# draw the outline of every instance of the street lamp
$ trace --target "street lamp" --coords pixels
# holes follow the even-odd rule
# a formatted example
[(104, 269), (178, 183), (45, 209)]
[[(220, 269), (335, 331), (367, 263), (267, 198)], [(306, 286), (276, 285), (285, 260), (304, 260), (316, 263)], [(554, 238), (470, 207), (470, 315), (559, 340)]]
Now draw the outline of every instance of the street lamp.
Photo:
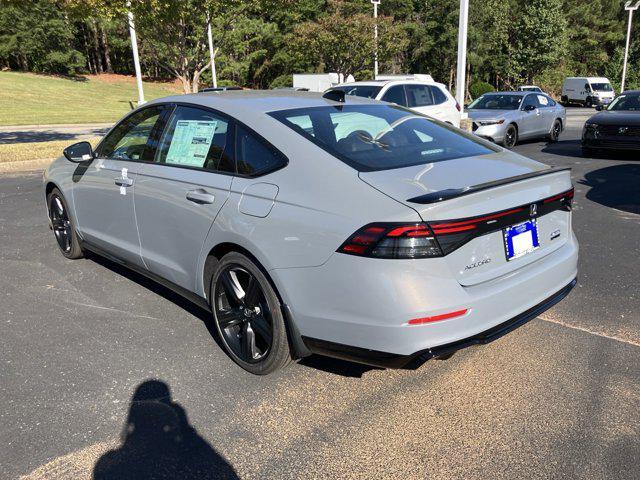
[(468, 20), (469, 0), (460, 0), (459, 30), (458, 43), (457, 68), (456, 93), (456, 100), (460, 106), (464, 106), (465, 95), (466, 87), (465, 89), (466, 66), (467, 34)]
[(375, 21), (374, 28), (375, 54), (374, 52), (374, 80), (378, 75), (378, 27), (377, 23), (378, 11), (378, 6), (381, 2), (381, 0), (370, 0), (373, 5), (374, 9), (374, 17)]
[(209, 47), (210, 59), (212, 74), (212, 86), (217, 89), (217, 78), (215, 60), (215, 56), (218, 49), (214, 50), (212, 38), (211, 19), (209, 15), (207, 17), (207, 34)]
[(621, 92), (624, 91), (626, 77), (628, 54), (630, 39), (632, 20), (633, 12), (640, 7), (640, 1), (637, 1), (634, 5), (632, 0), (625, 2), (625, 10), (629, 11), (629, 17), (627, 33), (625, 50), (623, 66), (623, 70), (621, 84)]
[(130, 8), (131, 4), (130, 0), (127, 0), (127, 12), (130, 35), (133, 56), (134, 58), (134, 67), (136, 75), (136, 79), (139, 99), (137, 105), (141, 105), (145, 103), (142, 81), (141, 71), (138, 52), (137, 39), (135, 27), (133, 14)]

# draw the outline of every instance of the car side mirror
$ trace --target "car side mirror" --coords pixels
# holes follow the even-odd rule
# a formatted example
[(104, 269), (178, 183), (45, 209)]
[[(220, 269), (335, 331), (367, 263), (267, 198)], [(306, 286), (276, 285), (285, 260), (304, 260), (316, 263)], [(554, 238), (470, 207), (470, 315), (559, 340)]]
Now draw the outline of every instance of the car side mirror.
[(524, 111), (528, 111), (527, 112), (535, 110), (537, 107), (534, 105), (529, 104), (524, 107)]
[(88, 161), (92, 160), (95, 156), (94, 152), (90, 143), (86, 141), (82, 141), (71, 145), (63, 150), (63, 154), (68, 160), (72, 162), (79, 163), (84, 161)]
[(595, 108), (596, 111), (601, 111), (603, 110), (603, 106), (601, 105), (597, 105)]

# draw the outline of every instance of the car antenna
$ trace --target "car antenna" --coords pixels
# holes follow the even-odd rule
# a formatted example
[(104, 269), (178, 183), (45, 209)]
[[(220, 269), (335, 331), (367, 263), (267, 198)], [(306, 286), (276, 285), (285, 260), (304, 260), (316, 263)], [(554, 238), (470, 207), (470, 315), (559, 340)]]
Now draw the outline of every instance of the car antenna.
[(342, 103), (346, 102), (345, 101), (345, 92), (341, 90), (329, 90), (323, 94), (323, 98), (334, 101)]

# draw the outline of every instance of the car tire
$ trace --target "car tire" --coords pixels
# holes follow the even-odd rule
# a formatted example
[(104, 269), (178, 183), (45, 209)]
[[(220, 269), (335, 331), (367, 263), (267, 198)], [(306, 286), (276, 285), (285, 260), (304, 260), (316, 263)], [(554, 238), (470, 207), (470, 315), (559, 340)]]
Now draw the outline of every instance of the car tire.
[(241, 367), (252, 374), (265, 375), (283, 368), (292, 360), (283, 313), (278, 295), (263, 271), (250, 257), (238, 252), (230, 252), (222, 257), (214, 266), (211, 277), (209, 298), (215, 327), (226, 353)]
[(588, 97), (585, 102), (585, 106), (588, 108), (592, 108), (593, 107), (593, 103), (591, 97)]
[(47, 206), (49, 215), (50, 223), (60, 251), (62, 255), (69, 259), (78, 259), (84, 256), (77, 234), (76, 228), (63, 195), (57, 188), (53, 188), (47, 196)]
[(503, 146), (508, 149), (513, 148), (517, 144), (518, 138), (518, 132), (517, 127), (513, 124), (509, 124), (505, 132), (503, 142)]
[(558, 119), (556, 119), (553, 124), (551, 130), (550, 134), (548, 136), (548, 141), (552, 143), (553, 143), (557, 142), (562, 131), (562, 122)]

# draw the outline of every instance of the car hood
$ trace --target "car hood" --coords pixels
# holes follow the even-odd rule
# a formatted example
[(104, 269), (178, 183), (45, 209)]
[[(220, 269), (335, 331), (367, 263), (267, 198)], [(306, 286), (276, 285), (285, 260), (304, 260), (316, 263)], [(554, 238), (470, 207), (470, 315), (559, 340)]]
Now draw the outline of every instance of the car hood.
[(415, 204), (406, 201), (411, 198), (435, 192), (451, 189), (458, 189), (526, 174), (549, 168), (548, 166), (509, 151), (502, 151), (486, 155), (467, 157), (395, 169), (370, 172), (360, 172), (359, 176), (362, 180), (391, 197), (414, 208)]
[(640, 125), (640, 111), (604, 111), (598, 113), (590, 118), (586, 123), (594, 123), (600, 125), (627, 125), (636, 126)]
[(518, 110), (507, 110), (485, 109), (472, 109), (467, 111), (469, 116), (473, 121), (481, 120), (500, 119), (508, 116), (512, 114)]

